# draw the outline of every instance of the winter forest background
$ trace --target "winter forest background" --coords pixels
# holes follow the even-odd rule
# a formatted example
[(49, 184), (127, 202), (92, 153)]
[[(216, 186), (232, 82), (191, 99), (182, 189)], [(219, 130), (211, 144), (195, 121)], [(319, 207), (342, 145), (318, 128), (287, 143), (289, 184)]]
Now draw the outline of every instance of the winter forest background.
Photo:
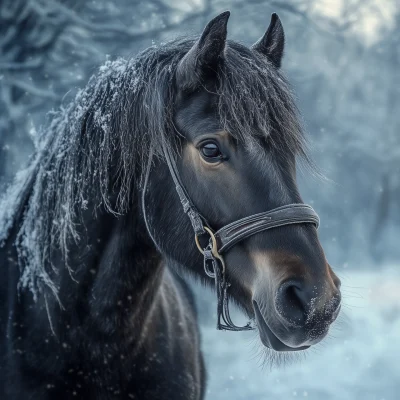
[(400, 369), (398, 358), (400, 351), (400, 124), (400, 6), (398, 0), (211, 0), (0, 0), (0, 193), (11, 182), (14, 174), (28, 163), (39, 127), (45, 123), (48, 112), (70, 101), (78, 88), (85, 86), (88, 79), (105, 60), (123, 56), (128, 57), (149, 46), (172, 39), (178, 35), (198, 34), (211, 18), (227, 8), (232, 12), (228, 29), (230, 38), (248, 45), (253, 43), (266, 31), (272, 11), (280, 14), (286, 33), (286, 55), (282, 66), (295, 90), (312, 146), (312, 156), (327, 179), (316, 178), (305, 172), (300, 178), (304, 201), (313, 205), (322, 218), (320, 236), (328, 258), (342, 280), (345, 308), (330, 337), (299, 360), (284, 366), (259, 366), (253, 334), (217, 332), (214, 328), (214, 297), (210, 292), (197, 288), (203, 335), (203, 346), (209, 373), (208, 400), (271, 399), (305, 398), (319, 400), (335, 399), (398, 400)]

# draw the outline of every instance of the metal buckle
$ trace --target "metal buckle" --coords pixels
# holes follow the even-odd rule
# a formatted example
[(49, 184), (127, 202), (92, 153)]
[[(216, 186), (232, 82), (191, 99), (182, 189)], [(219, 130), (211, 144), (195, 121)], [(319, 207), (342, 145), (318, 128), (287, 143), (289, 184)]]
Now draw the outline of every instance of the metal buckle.
[[(210, 238), (209, 242), (211, 246), (211, 250), (214, 257), (220, 261), (222, 266), (222, 273), (225, 274), (225, 263), (223, 257), (219, 254), (217, 246), (217, 242), (214, 234), (211, 229), (205, 226), (204, 225), (204, 230), (209, 234)], [(199, 239), (197, 235), (195, 235), (195, 240), (197, 247), (201, 253), (202, 254), (204, 255), (204, 250), (201, 245)]]
[[(195, 242), (200, 252), (204, 257), (204, 270), (207, 276), (214, 279), (217, 295), (217, 329), (220, 330), (241, 331), (254, 329), (249, 322), (244, 327), (239, 327), (234, 324), (231, 319), (229, 309), (229, 300), (227, 291), (230, 286), (225, 277), (225, 263), (223, 257), (218, 253), (217, 242), (214, 234), (209, 227), (204, 227), (204, 229), (210, 236), (208, 245), (203, 249), (201, 245), (198, 236), (195, 234)], [(219, 269), (218, 262), (220, 262), (221, 270)], [(209, 268), (209, 263), (212, 268)]]

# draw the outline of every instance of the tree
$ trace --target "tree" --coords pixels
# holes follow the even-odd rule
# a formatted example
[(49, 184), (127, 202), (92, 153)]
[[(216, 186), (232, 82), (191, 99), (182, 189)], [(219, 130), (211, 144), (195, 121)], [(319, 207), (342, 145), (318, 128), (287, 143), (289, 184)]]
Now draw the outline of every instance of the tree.
[(135, 53), (144, 41), (148, 47), (152, 40), (159, 40), (183, 23), (188, 24), (210, 13), (210, 1), (204, 0), (199, 4), (195, 1), (176, 6), (173, 1), (151, 0), (142, 2), (132, 7), (132, 2), (128, 0), (122, 1), (117, 5), (112, 2), (102, 2), (59, 0), (4, 0), (0, 5), (0, 183), (9, 181), (13, 174), (24, 165), (33, 149), (33, 139), (37, 128), (44, 123), (45, 114), (52, 108), (58, 108), (66, 92), (75, 92), (77, 87), (84, 85), (94, 68), (104, 62), (107, 54), (118, 55), (129, 55)]

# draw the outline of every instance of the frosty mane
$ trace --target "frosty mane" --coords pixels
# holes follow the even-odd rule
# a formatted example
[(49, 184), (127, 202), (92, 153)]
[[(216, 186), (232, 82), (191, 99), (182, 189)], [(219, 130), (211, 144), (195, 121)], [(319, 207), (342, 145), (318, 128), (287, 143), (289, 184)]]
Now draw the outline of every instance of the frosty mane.
[[(194, 39), (181, 39), (156, 47), (151, 47), (129, 61), (121, 59), (106, 63), (69, 105), (54, 114), (48, 126), (42, 130), (37, 152), (27, 172), (20, 174), (0, 203), (0, 245), (5, 242), (13, 225), (21, 217), (16, 243), (22, 273), (20, 283), (22, 288), (30, 288), (35, 295), (47, 286), (56, 296), (58, 289), (51, 278), (54, 268), (51, 263), (53, 250), (60, 251), (68, 268), (68, 244), (79, 239), (78, 226), (83, 223), (82, 213), (87, 209), (95, 211), (101, 207), (109, 213), (123, 215), (129, 210), (140, 183), (150, 146), (160, 150), (162, 141), (174, 149), (178, 141), (173, 122), (175, 89), (175, 73), (179, 62), (194, 43)], [(292, 155), (305, 155), (302, 131), (290, 89), (279, 71), (263, 56), (234, 42), (228, 42), (225, 58), (218, 72), (219, 116), (224, 129), (255, 149), (265, 139), (283, 158)], [(20, 207), (25, 207), (23, 215), (17, 216)], [(23, 205), (27, 189), (29, 202)]]

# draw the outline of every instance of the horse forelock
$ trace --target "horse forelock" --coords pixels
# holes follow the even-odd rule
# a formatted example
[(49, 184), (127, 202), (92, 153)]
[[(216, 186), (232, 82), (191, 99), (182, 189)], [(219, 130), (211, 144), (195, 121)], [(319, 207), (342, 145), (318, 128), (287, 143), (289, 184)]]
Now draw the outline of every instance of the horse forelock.
[[(166, 141), (166, 146), (173, 147), (177, 144), (173, 120), (175, 88), (175, 72), (179, 62), (194, 43), (194, 39), (179, 39), (156, 47), (151, 47), (130, 60), (107, 61), (91, 79), (85, 89), (79, 91), (74, 100), (52, 116), (50, 123), (41, 131), (41, 138), (35, 159), (34, 178), (32, 193), (26, 206), (16, 242), (22, 274), (20, 283), (23, 288), (29, 288), (35, 295), (44, 289), (50, 289), (56, 296), (58, 289), (52, 278), (58, 267), (50, 263), (53, 249), (59, 249), (71, 274), (74, 268), (69, 263), (69, 243), (80, 239), (77, 227), (83, 222), (82, 215), (85, 209), (102, 207), (108, 212), (119, 215), (128, 212), (132, 202), (132, 197), (140, 184), (150, 147), (161, 148), (162, 141)], [(228, 42), (225, 57), (217, 73), (218, 113), (225, 130), (246, 143), (256, 143), (261, 138), (267, 139), (280, 154), (296, 154), (305, 155), (303, 134), (290, 89), (282, 75), (262, 56), (234, 42)], [(11, 194), (17, 199), (16, 193), (27, 186), (16, 182), (3, 197), (0, 203), (0, 222), (7, 221), (0, 235), (0, 240), (5, 241), (10, 225), (9, 199)]]

